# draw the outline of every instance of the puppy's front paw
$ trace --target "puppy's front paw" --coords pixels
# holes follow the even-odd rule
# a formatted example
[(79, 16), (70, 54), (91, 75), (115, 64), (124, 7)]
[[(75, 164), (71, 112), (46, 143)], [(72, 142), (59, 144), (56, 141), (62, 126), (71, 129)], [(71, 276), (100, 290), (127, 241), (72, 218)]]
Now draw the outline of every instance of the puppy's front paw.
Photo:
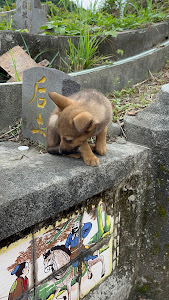
[(104, 156), (102, 155), (106, 155), (106, 143), (105, 145), (103, 144), (97, 144), (99, 145), (96, 144), (95, 150), (96, 154), (97, 152), (98, 154)]
[(85, 157), (84, 160), (84, 162), (89, 166), (94, 166), (92, 167), (99, 166), (99, 160), (96, 156), (92, 155), (94, 156)]

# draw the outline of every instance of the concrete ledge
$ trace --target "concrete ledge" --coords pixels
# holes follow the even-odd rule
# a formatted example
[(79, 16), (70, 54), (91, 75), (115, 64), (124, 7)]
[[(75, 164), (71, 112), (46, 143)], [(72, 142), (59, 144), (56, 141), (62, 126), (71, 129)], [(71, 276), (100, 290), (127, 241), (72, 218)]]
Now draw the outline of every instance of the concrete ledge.
[(0, 162), (1, 172), (0, 176), (2, 181), (0, 196), (0, 218), (1, 222), (0, 237), (0, 241), (10, 236), (49, 218), (60, 214), (65, 210), (76, 205), (85, 200), (113, 186), (128, 176), (145, 168), (148, 152), (148, 148), (141, 147), (130, 143), (122, 145), (115, 143), (108, 145), (108, 151), (106, 157), (100, 157), (100, 166), (95, 168), (89, 167), (84, 164), (82, 160), (72, 159), (65, 157), (54, 156), (47, 154), (39, 154), (33, 150), (29, 150), (24, 157), (18, 149), (18, 143), (6, 142), (8, 143), (1, 143), (0, 158)]
[(163, 43), (158, 47), (154, 49), (146, 51), (137, 55), (115, 62), (113, 65), (108, 65), (102, 66), (88, 70), (82, 70), (84, 71), (68, 74), (72, 77), (80, 84), (82, 88), (95, 88), (99, 90), (103, 93), (111, 92), (113, 90), (117, 90), (121, 89), (127, 85), (130, 80), (134, 84), (142, 81), (148, 77), (149, 71), (153, 72), (159, 72), (164, 65), (165, 65), (166, 61), (169, 57), (169, 41)]

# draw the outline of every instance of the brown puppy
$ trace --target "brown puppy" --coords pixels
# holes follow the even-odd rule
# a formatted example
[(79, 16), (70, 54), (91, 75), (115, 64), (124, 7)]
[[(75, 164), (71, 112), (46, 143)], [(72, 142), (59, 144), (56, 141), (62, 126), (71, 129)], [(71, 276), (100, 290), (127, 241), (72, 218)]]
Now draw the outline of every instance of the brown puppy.
[(112, 120), (112, 108), (109, 100), (102, 94), (94, 90), (83, 90), (72, 95), (68, 98), (54, 92), (50, 92), (49, 95), (52, 100), (57, 106), (57, 107), (52, 113), (49, 119), (47, 127), (47, 148), (49, 153), (54, 154), (64, 154), (68, 155), (77, 153), (83, 157), (84, 162), (88, 165), (95, 166), (99, 166), (99, 160), (93, 153), (87, 141), (90, 137), (96, 136), (96, 141), (94, 151), (100, 155), (106, 155), (106, 140), (107, 126)]

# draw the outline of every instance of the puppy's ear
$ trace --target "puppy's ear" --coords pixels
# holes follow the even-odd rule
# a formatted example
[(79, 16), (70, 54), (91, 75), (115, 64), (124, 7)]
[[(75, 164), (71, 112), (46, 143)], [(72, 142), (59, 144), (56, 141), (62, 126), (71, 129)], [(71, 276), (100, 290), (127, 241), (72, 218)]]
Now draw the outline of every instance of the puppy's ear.
[(88, 132), (92, 131), (93, 128), (94, 130), (95, 124), (93, 117), (90, 113), (86, 112), (83, 112), (74, 117), (73, 122), (76, 129), (79, 133)]
[(61, 111), (66, 107), (69, 105), (74, 103), (74, 101), (66, 97), (55, 92), (49, 92), (48, 94), (49, 96), (55, 104), (59, 107)]

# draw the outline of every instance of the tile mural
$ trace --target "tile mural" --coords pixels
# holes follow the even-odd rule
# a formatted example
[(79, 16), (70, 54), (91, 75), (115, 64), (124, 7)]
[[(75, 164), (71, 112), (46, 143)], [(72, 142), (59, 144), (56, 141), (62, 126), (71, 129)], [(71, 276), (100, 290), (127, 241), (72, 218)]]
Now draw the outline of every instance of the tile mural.
[(19, 240), (11, 244), (7, 247), (0, 248), (0, 300), (14, 300), (25, 294), (33, 285), (32, 264), (33, 266), (32, 255), (32, 235), (29, 235), (24, 238)]
[[(52, 299), (67, 299), (76, 300), (88, 293), (92, 288), (106, 278), (111, 273), (112, 267), (112, 238), (105, 242), (102, 247), (94, 252), (89, 254), (89, 250), (99, 241), (110, 235), (113, 231), (113, 226), (112, 217), (107, 214), (104, 203), (102, 202), (96, 206), (92, 205), (90, 213), (85, 210), (82, 214), (77, 214), (66, 220), (62, 220), (54, 225), (47, 228), (43, 228), (35, 234), (36, 258), (36, 264), (37, 268), (36, 272), (37, 284), (39, 284), (37, 291), (37, 299), (41, 300)], [(42, 281), (48, 277), (50, 274), (52, 279), (43, 284)]]
[[(30, 235), (0, 250), (0, 282), (1, 286), (0, 299), (5, 300), (15, 300), (20, 296), (33, 288), (33, 268), (32, 253), (34, 253), (34, 274), (36, 289), (35, 300), (53, 300), (60, 299), (77, 300), (84, 297), (91, 289), (103, 281), (115, 268), (118, 264), (119, 256), (119, 244), (120, 214), (111, 216), (107, 214), (105, 204), (101, 202), (97, 205), (91, 205), (89, 212), (85, 209), (81, 213), (74, 215), (67, 219), (63, 219), (47, 227), (44, 227), (34, 233), (32, 242), (32, 236)], [(25, 294), (24, 300), (28, 299)]]

